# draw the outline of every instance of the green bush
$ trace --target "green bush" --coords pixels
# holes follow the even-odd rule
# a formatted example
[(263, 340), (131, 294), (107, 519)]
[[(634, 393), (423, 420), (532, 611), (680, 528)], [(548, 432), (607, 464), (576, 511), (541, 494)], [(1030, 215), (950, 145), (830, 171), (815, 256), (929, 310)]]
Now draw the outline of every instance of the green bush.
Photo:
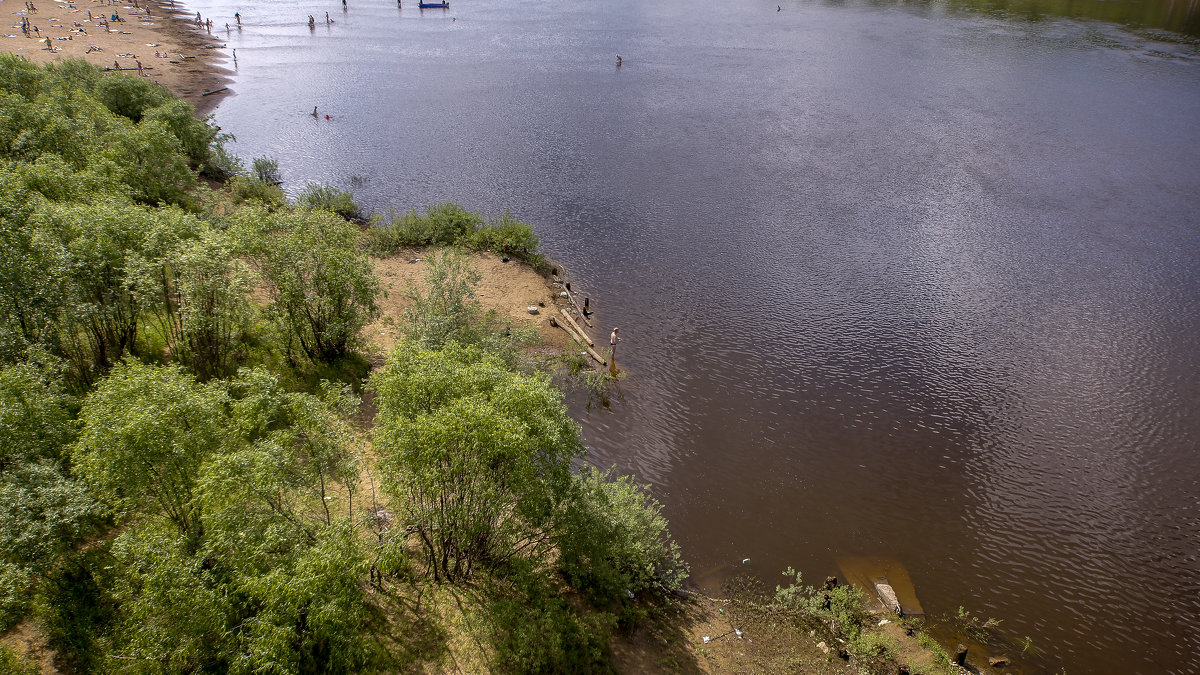
[(278, 185), (245, 175), (237, 175), (228, 184), (235, 203), (258, 202), (272, 209), (277, 209), (286, 205), (286, 195)]
[(508, 213), (486, 222), (480, 215), (467, 211), (454, 202), (427, 207), (425, 214), (418, 214), (415, 210), (399, 216), (393, 213), (386, 217), (373, 217), (371, 228), (364, 233), (365, 246), (376, 255), (389, 255), (404, 247), (451, 246), (472, 250), (487, 251), (520, 260), (530, 265), (537, 271), (544, 274), (549, 270), (549, 263), (538, 250), (539, 242), (530, 225), (517, 221)]
[(280, 174), (277, 160), (266, 157), (262, 157), (253, 159), (252, 166), (252, 170), (254, 175), (259, 181), (277, 186), (283, 182)]
[(392, 352), (385, 368), (372, 375), (371, 384), (376, 393), (375, 444), (384, 473), (382, 482), (404, 522), (420, 541), (428, 571), (435, 579), (467, 577), (478, 562), (496, 564), (520, 555), (536, 558), (547, 554), (554, 513), (570, 489), (570, 462), (582, 452), (577, 424), (568, 416), (559, 392), (544, 378), (513, 373), (500, 358), (451, 342), (436, 352), (404, 340)]
[(373, 252), (383, 255), (390, 254), (402, 247), (435, 246), (455, 246), (481, 226), (484, 220), (478, 215), (467, 211), (453, 202), (428, 207), (422, 216), (414, 210), (400, 216), (391, 213), (386, 223), (383, 218), (376, 218), (373, 223), (374, 227), (368, 231), (368, 246)]
[(116, 178), (130, 188), (130, 196), (137, 201), (147, 205), (168, 204), (184, 205), (190, 203), (186, 193), (196, 185), (196, 174), (190, 169), (181, 141), (164, 122), (154, 119), (147, 119), (132, 127), (118, 127), (107, 136), (108, 146), (101, 155), (115, 167)]
[(556, 540), (560, 553), (558, 566), (568, 580), (601, 607), (608, 607), (646, 591), (665, 596), (679, 589), (688, 572), (687, 566), (682, 562), (678, 546), (671, 538), (659, 504), (628, 476), (613, 478), (611, 474), (588, 467), (577, 474), (575, 499), (564, 517)]
[(296, 200), (297, 207), (310, 210), (320, 209), (332, 212), (348, 220), (360, 220), (360, 209), (354, 201), (353, 192), (340, 190), (331, 186), (318, 184), (308, 184)]
[(12, 53), (5, 52), (0, 54), (0, 90), (15, 94), (28, 101), (36, 97), (40, 89), (45, 71), (25, 58)]
[(236, 231), (244, 246), (256, 260), (271, 299), (271, 312), (288, 346), (288, 354), (295, 345), (311, 360), (329, 362), (342, 358), (359, 346), (361, 329), (380, 314), (375, 300), (379, 292), (379, 282), (375, 277), (371, 263), (358, 247), (358, 229), (343, 219), (327, 212), (288, 211), (265, 216), (257, 209), (241, 209), (234, 217)]
[(115, 73), (101, 78), (96, 89), (96, 98), (112, 112), (135, 122), (140, 122), (147, 111), (172, 101), (172, 95), (164, 88), (145, 78)]
[(411, 303), (404, 313), (410, 338), (429, 349), (439, 349), (450, 341), (463, 345), (475, 345), (492, 354), (499, 355), (511, 364), (515, 364), (517, 356), (516, 347), (537, 340), (537, 328), (530, 326), (516, 327), (493, 312), (485, 312), (475, 295), (475, 288), (481, 277), (461, 252), (451, 250), (432, 254), (426, 276), (424, 293), (412, 287), (408, 293)]
[(195, 109), (190, 103), (177, 99), (172, 99), (145, 112), (142, 119), (158, 121), (166, 125), (179, 141), (192, 167), (198, 169), (210, 163), (213, 156), (213, 145), (217, 138), (218, 130), (209, 124), (196, 118)]

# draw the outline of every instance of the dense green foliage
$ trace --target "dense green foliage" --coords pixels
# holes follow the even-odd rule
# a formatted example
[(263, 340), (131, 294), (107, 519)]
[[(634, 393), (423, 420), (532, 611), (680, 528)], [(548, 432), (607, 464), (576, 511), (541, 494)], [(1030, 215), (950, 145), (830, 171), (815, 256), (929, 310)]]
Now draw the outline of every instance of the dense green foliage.
[(293, 211), (268, 214), (248, 207), (237, 214), (235, 228), (254, 256), (272, 299), (272, 315), (286, 339), (289, 355), (294, 345), (313, 360), (329, 360), (343, 357), (358, 345), (362, 327), (379, 315), (375, 300), (379, 290), (370, 262), (359, 249), (357, 228), (340, 217), (325, 211)]
[(360, 209), (354, 201), (354, 196), (352, 192), (340, 190), (331, 186), (316, 184), (308, 184), (296, 200), (297, 207), (310, 210), (320, 209), (334, 213), (347, 220), (359, 220), (361, 216)]
[[(358, 415), (361, 354), (363, 327), (378, 316), (378, 288), (359, 228), (348, 221), (351, 194), (311, 187), (292, 209), (275, 183), (277, 165), (256, 161), (261, 177), (236, 176), (218, 197), (197, 182), (197, 171), (238, 164), (223, 154), (217, 133), (188, 107), (142, 79), (109, 75), (75, 60), (43, 68), (0, 54), (0, 366), (0, 631), (30, 617), (65, 666), (75, 672), (393, 672), (412, 660), (439, 659), (447, 641), (420, 608), (429, 584), (484, 589), (463, 612), (484, 617), (482, 659), (496, 672), (604, 672), (607, 638), (615, 626), (636, 623), (641, 596), (676, 591), (685, 573), (656, 504), (632, 481), (574, 468), (584, 452), (579, 433), (547, 375), (517, 371), (522, 332), (481, 311), (473, 298), (478, 277), (461, 255), (436, 256), (425, 293), (416, 293), (400, 344), (370, 382), (377, 411), (373, 440)], [(507, 218), (481, 228), (477, 218), (449, 205), (431, 210), (428, 240), (539, 258), (530, 228)], [(0, 650), (0, 667), (19, 672), (30, 665)], [(404, 643), (409, 628), (424, 639)]]
[(439, 351), (428, 350), (406, 341), (395, 347), (384, 369), (371, 378), (377, 395), (376, 442), (385, 476), (384, 485), (404, 508), (404, 519), (418, 535), (434, 577), (458, 578), (469, 575), (475, 562), (498, 561), (522, 551), (536, 554), (549, 543), (547, 533), (569, 487), (570, 461), (582, 452), (577, 429), (561, 403), (559, 393), (543, 378), (510, 372), (502, 361), (473, 347), (461, 347), (452, 342)]
[(450, 246), (473, 250), (489, 251), (525, 262), (538, 271), (544, 273), (549, 269), (549, 264), (538, 250), (539, 240), (529, 225), (515, 220), (508, 212), (489, 221), (481, 215), (467, 211), (457, 204), (450, 202), (428, 207), (425, 214), (418, 214), (415, 210), (401, 215), (393, 214), (387, 218), (376, 216), (372, 222), (373, 226), (367, 233), (367, 244), (373, 252), (382, 255), (390, 254), (404, 247), (437, 246)]

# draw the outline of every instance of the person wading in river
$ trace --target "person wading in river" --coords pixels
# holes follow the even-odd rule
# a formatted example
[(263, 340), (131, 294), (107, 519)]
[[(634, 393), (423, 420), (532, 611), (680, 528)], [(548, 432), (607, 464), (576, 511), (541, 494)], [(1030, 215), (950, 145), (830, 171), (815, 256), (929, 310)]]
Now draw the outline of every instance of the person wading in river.
[(618, 334), (619, 330), (618, 326), (614, 328), (610, 336), (610, 340), (611, 356), (615, 361), (615, 357), (617, 349), (617, 345), (621, 340)]

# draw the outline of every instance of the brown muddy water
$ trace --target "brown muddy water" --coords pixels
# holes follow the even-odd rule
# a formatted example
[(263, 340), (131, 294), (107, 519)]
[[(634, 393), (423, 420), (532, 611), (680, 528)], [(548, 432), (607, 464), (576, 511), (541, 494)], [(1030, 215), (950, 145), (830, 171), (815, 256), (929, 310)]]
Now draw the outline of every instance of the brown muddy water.
[[(699, 585), (715, 590), (728, 575), (748, 571), (773, 583), (789, 564), (820, 581), (845, 558), (882, 557), (904, 565), (929, 616), (968, 612), (997, 619), (1009, 639), (1030, 638), (1043, 656), (1024, 658), (1026, 672), (1121, 673), (1200, 672), (1200, 130), (1200, 65), (1195, 2), (803, 2), (772, 0), (453, 1), (449, 11), (349, 0), (349, 7), (279, 0), (242, 5), (206, 0), (188, 4), (221, 26), (240, 10), (243, 28), (214, 31), (239, 52), (234, 91), (215, 113), (243, 157), (277, 157), (291, 189), (313, 180), (353, 189), (366, 207), (407, 209), (449, 199), (491, 214), (507, 209), (535, 226), (547, 250), (567, 263), (597, 312), (599, 336), (620, 325), (626, 378), (609, 408), (573, 400), (595, 463), (637, 473), (663, 502)], [(338, 23), (309, 30), (304, 21), (327, 10)], [(312, 119), (313, 105), (334, 119)]]

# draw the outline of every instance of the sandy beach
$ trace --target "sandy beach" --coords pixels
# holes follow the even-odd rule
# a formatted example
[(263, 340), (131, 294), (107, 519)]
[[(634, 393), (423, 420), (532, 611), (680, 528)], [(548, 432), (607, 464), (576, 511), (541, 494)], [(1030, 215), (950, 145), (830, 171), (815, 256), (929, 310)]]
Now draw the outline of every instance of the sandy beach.
[[(184, 7), (168, 0), (132, 0), (128, 2), (103, 0), (0, 0), (0, 13), (5, 18), (0, 50), (20, 55), (36, 63), (79, 57), (99, 66), (130, 74), (138, 74), (151, 79), (194, 105), (201, 114), (211, 111), (229, 90), (204, 96), (228, 85), (232, 60), (222, 41), (211, 35), (205, 27), (195, 23), (195, 14), (188, 15)], [(212, 18), (214, 30), (234, 21), (233, 17)]]

